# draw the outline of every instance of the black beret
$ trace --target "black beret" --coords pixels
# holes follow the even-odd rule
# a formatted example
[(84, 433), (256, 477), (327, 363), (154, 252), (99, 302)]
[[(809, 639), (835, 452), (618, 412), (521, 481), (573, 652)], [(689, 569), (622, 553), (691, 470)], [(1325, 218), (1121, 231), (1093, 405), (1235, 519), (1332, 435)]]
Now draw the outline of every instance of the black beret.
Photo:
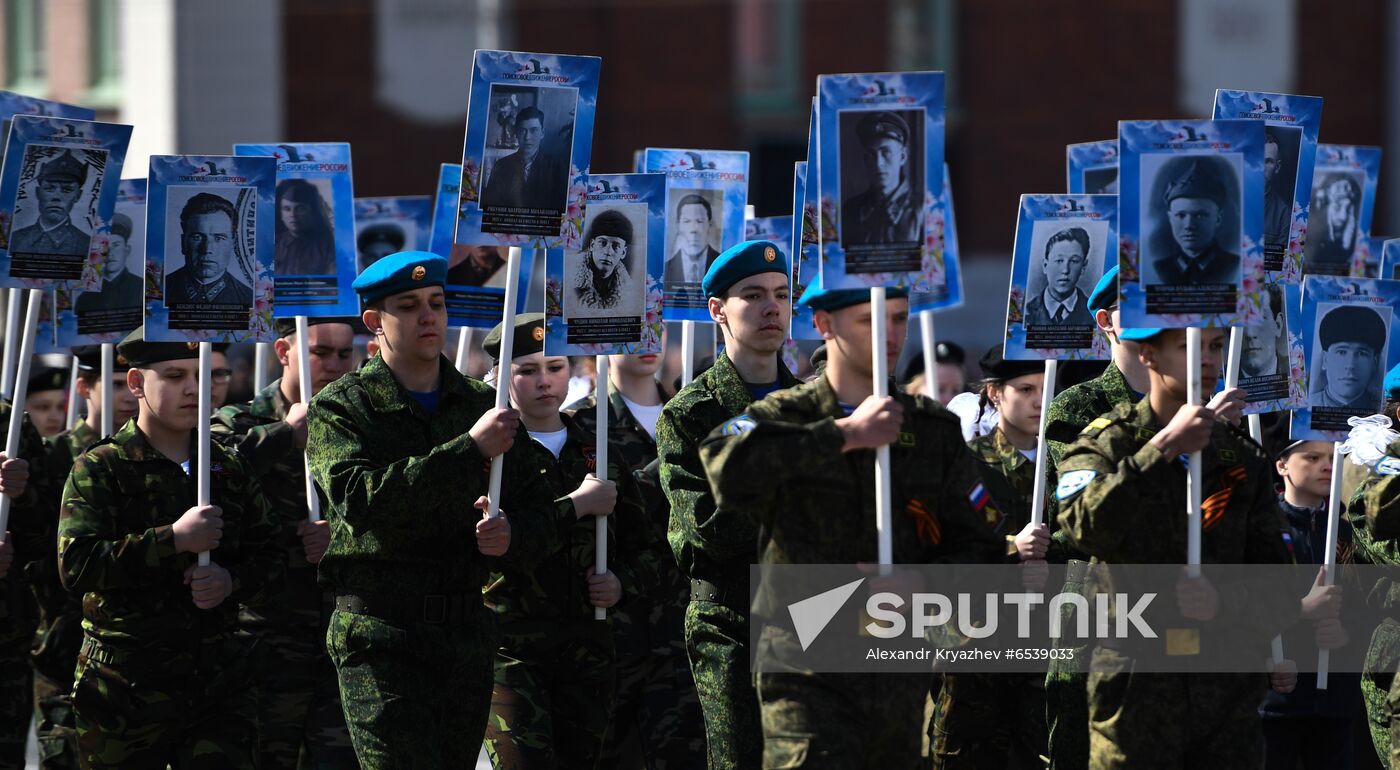
[[(80, 371), (99, 372), (101, 367), (101, 345), (88, 345), (84, 346), (76, 346), (71, 350), (78, 361)], [(113, 360), (113, 372), (123, 372), (131, 367), (126, 358), (117, 351), (114, 351)]]
[(964, 349), (956, 343), (943, 341), (939, 341), (935, 347), (935, 355), (937, 363), (944, 363), (958, 365), (964, 365), (966, 356)]
[(999, 346), (994, 346), (985, 353), (979, 361), (979, 366), (981, 370), (984, 382), (1005, 382), (1014, 378), (1030, 374), (1043, 373), (1045, 368), (1044, 362), (1039, 360), (1008, 360), (1003, 357), (1003, 349)]
[(1322, 348), (1325, 351), (1337, 342), (1356, 342), (1369, 346), (1379, 354), (1385, 344), (1386, 330), (1385, 325), (1379, 314), (1368, 308), (1352, 305), (1334, 308), (1322, 319), (1318, 330)]
[(117, 345), (117, 352), (128, 361), (131, 367), (141, 367), (165, 361), (197, 359), (199, 347), (198, 342), (147, 342), (144, 338), (144, 325), (133, 331)]
[[(544, 313), (522, 313), (515, 317), (512, 358), (533, 354), (543, 350), (545, 334)], [(497, 324), (487, 335), (483, 342), (483, 350), (494, 360), (499, 362), (500, 358), (503, 329), (503, 324)]]
[(68, 381), (68, 369), (49, 366), (40, 366), (32, 369), (27, 382), (27, 394), (32, 395), (39, 392), (61, 390), (66, 390)]

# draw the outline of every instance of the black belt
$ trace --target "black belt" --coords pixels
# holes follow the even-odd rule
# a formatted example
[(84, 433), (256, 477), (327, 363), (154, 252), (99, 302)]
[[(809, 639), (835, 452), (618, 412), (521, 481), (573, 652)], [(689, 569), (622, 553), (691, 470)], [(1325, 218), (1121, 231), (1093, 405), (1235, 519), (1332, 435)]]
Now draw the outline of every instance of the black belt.
[(699, 601), (728, 604), (731, 592), (711, 582), (692, 578), (690, 582), (691, 588), (690, 597), (691, 601)]
[(416, 596), (401, 596), (385, 594), (344, 594), (336, 596), (336, 610), (353, 614), (368, 616), (391, 622), (404, 623), (418, 622), (435, 625), (465, 621), (483, 610), (481, 595), (474, 594), (431, 594)]

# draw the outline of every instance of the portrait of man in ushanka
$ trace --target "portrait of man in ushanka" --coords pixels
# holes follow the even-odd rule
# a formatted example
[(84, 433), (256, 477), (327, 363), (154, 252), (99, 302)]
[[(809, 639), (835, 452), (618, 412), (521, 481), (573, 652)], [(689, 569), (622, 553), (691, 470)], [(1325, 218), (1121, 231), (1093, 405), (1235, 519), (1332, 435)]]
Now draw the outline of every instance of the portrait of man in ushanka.
[(88, 177), (88, 165), (74, 156), (70, 150), (66, 149), (41, 165), (36, 176), (35, 193), (39, 217), (34, 223), (15, 231), (10, 240), (10, 251), (25, 254), (76, 256), (87, 256), (92, 234), (74, 225), (71, 217), (73, 209), (81, 196)]
[(634, 230), (631, 222), (621, 211), (607, 210), (591, 218), (583, 242), (583, 248), (571, 279), (570, 290), (577, 305), (583, 309), (635, 314), (639, 312), (636, 300), (641, 297), (629, 272), (634, 259), (630, 251), (634, 238)]
[(1088, 297), (1079, 285), (1088, 262), (1090, 250), (1090, 236), (1084, 228), (1075, 226), (1059, 230), (1048, 238), (1039, 265), (1046, 287), (1025, 303), (1025, 326), (1079, 326), (1092, 327), (1096, 324), (1088, 306)]
[(711, 229), (716, 217), (712, 204), (704, 195), (693, 192), (682, 195), (674, 206), (672, 226), (674, 249), (666, 260), (663, 279), (666, 284), (683, 283), (700, 283), (709, 267), (718, 257), (720, 253), (711, 242)]
[(1369, 415), (1380, 408), (1387, 330), (1385, 320), (1373, 309), (1356, 305), (1343, 305), (1332, 309), (1320, 319), (1317, 329), (1317, 346), (1312, 384), (1310, 390), (1310, 405), (1314, 407), (1337, 408)]
[(876, 111), (862, 115), (855, 128), (868, 185), (865, 190), (843, 201), (841, 213), (841, 240), (843, 245), (870, 244), (895, 244), (919, 241), (920, 235), (920, 217), (923, 201), (923, 190), (914, 190), (911, 181), (911, 130), (907, 120), (896, 112)]
[(1359, 215), (1361, 203), (1361, 188), (1353, 175), (1343, 172), (1322, 174), (1314, 189), (1311, 206), (1311, 218), (1305, 244), (1305, 271), (1344, 275), (1348, 273), (1359, 233)]
[(234, 257), (239, 218), (234, 205), (221, 196), (206, 191), (190, 196), (180, 212), (180, 250), (184, 260), (183, 266), (166, 276), (165, 303), (169, 308), (185, 304), (203, 303), (252, 307), (252, 289), (230, 272)]
[(547, 125), (545, 113), (541, 109), (531, 106), (518, 110), (513, 121), (514, 135), (518, 144), (517, 150), (496, 160), (492, 166), (480, 197), (480, 205), (483, 209), (496, 207), (533, 209), (548, 211), (563, 210), (568, 180), (567, 161), (559, 156), (547, 139), (551, 133), (557, 133), (560, 127)]
[(303, 179), (284, 179), (276, 186), (276, 209), (274, 272), (278, 275), (327, 275), (335, 272), (335, 250), (334, 233), (330, 209), (318, 188), (310, 181)]
[(139, 306), (142, 302), (144, 283), (143, 278), (131, 272), (129, 262), (132, 247), (133, 223), (130, 217), (122, 213), (114, 213), (103, 265), (103, 282), (100, 290), (84, 291), (77, 297), (74, 310), (80, 315), (95, 311), (110, 310)]
[(1210, 158), (1198, 158), (1192, 160), (1168, 182), (1162, 194), (1162, 210), (1166, 218), (1161, 230), (1169, 234), (1169, 238), (1154, 238), (1154, 253), (1151, 257), (1152, 276), (1145, 283), (1189, 285), (1231, 285), (1239, 283), (1241, 258), (1221, 240), (1233, 234), (1222, 232), (1225, 209), (1237, 205), (1229, 200), (1220, 162)]

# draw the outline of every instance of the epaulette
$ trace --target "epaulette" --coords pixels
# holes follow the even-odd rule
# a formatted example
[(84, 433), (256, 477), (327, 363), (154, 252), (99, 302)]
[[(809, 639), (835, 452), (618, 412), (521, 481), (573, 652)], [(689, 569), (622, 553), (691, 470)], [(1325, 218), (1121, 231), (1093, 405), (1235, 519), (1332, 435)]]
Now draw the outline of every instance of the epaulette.
[[(1092, 438), (1096, 437), (1109, 427), (1119, 424), (1125, 424), (1129, 422), (1134, 408), (1132, 404), (1120, 404), (1111, 411), (1093, 419), (1080, 431), (1079, 436)], [(1147, 438), (1151, 438), (1150, 434)]]

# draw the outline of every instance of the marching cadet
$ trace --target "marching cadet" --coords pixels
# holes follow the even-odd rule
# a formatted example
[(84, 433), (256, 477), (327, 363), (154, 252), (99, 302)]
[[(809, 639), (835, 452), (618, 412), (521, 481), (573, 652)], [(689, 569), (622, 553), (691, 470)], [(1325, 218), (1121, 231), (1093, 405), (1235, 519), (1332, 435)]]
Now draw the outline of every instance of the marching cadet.
[[(976, 437), (968, 444), (989, 493), (999, 503), (999, 515), (986, 523), (1004, 541), (1003, 560), (1030, 564), (1067, 561), (1062, 541), (1051, 541), (1050, 523), (1030, 525), (1044, 375), (1044, 362), (1005, 360), (999, 347), (992, 347), (978, 363), (984, 376), (982, 400), (996, 408), (999, 423), (991, 433)], [(1047, 740), (1044, 675), (1033, 673), (943, 673), (937, 707), (930, 731), (935, 768), (988, 767), (1041, 768)], [(1023, 578), (1031, 583), (1030, 590), (1040, 591), (1046, 579), (1042, 571), (1038, 582), (1029, 570)], [(1053, 489), (1053, 482), (1047, 479), (1047, 489)], [(1053, 467), (1047, 473), (1053, 480)]]
[[(380, 345), (377, 357), (326, 387), (309, 405), (307, 450), (312, 475), (325, 498), (331, 538), (317, 569), (320, 583), (337, 595), (327, 634), (327, 651), (336, 669), (350, 738), (362, 768), (453, 768), (479, 753), (491, 698), (493, 662), (499, 638), (496, 623), (480, 597), (495, 556), (525, 565), (554, 546), (553, 500), (532, 474), (526, 447), (517, 445), (518, 414), (512, 409), (495, 409), (495, 392), (482, 382), (462, 376), (442, 353), (447, 320), (444, 292), (447, 260), (428, 252), (400, 252), (371, 263), (353, 283), (363, 308), (362, 319)], [(501, 509), (510, 516), (485, 517), (491, 458), (505, 453)]]
[(334, 670), (325, 654), (327, 598), (317, 583), (316, 566), (330, 541), (328, 521), (308, 521), (303, 450), (307, 439), (306, 404), (301, 401), (299, 346), (307, 345), (313, 396), (350, 369), (354, 341), (352, 327), (341, 318), (308, 318), (306, 341), (297, 337), (295, 319), (283, 318), (275, 323), (280, 338), (272, 344), (284, 373), (247, 402), (225, 406), (215, 413), (211, 430), (214, 439), (236, 452), (247, 462), (271, 504), (287, 548), (288, 571), (285, 585), (260, 605), (240, 607), (239, 626), (259, 638), (268, 649), (267, 664), (260, 681), (258, 712), (258, 751), (260, 767), (294, 768), (299, 767), (335, 768), (356, 766), (340, 703)]
[[(512, 360), (500, 362), (503, 326), (493, 328), (482, 347), (497, 362), (500, 387), (506, 387), (529, 437), (520, 437), (533, 477), (555, 498), (562, 537), (539, 566), (527, 571), (506, 566), (494, 574), (484, 596), (499, 618), (503, 639), (495, 665), (495, 688), (486, 736), (488, 752), (496, 768), (598, 768), (617, 682), (612, 624), (594, 619), (594, 608), (610, 608), (652, 592), (664, 544), (645, 519), (641, 497), (621, 451), (609, 446), (606, 482), (597, 477), (596, 438), (559, 410), (569, 386), (570, 359), (543, 353), (544, 315), (532, 312), (515, 318)], [(608, 516), (608, 572), (594, 574), (596, 516)]]
[(705, 724), (708, 764), (714, 770), (756, 767), (762, 759), (763, 737), (757, 700), (749, 669), (749, 567), (756, 557), (757, 527), (751, 519), (716, 506), (699, 453), (700, 442), (715, 428), (744, 411), (752, 401), (798, 383), (781, 361), (780, 350), (787, 336), (791, 315), (788, 259), (773, 242), (759, 240), (740, 243), (722, 253), (707, 270), (702, 283), (711, 317), (724, 335), (725, 348), (712, 365), (663, 407), (656, 430), (661, 484), (670, 506), (668, 539), (680, 570), (691, 580), (691, 595), (684, 622), (687, 648)]
[[(34, 669), (34, 709), (36, 738), (41, 770), (79, 767), (79, 758), (71, 698), (74, 672), (82, 639), (82, 597), (64, 590), (57, 566), (57, 541), (58, 513), (56, 505), (48, 530), (47, 555), (30, 567), (32, 584), (40, 612), (40, 621), (31, 656)], [(101, 345), (75, 347), (73, 352), (78, 361), (77, 394), (86, 401), (86, 418), (50, 441), (48, 463), (52, 488), (62, 490), (76, 459), (101, 439), (103, 392), (110, 389), (114, 429), (122, 427), (137, 414), (138, 402), (126, 384), (129, 366), (125, 358), (114, 353), (112, 380), (101, 382)]]
[[(1187, 337), (1185, 329), (1124, 329), (1119, 337), (1139, 343), (1138, 356), (1150, 375), (1147, 396), (1136, 404), (1123, 404), (1090, 423), (1058, 464), (1059, 523), (1074, 547), (1107, 564), (1167, 564), (1184, 562), (1187, 535), (1185, 523), (1187, 468), (1182, 456), (1202, 451), (1202, 562), (1232, 564), (1288, 563), (1280, 532), (1281, 518), (1266, 458), (1259, 447), (1211, 407), (1187, 404)], [(1268, 679), (1252, 673), (1160, 674), (1134, 672), (1132, 656), (1103, 645), (1095, 647), (1087, 689), (1090, 725), (1090, 768), (1180, 767), (1248, 768), (1261, 764), (1261, 739), (1257, 708)], [(1189, 621), (1209, 621), (1219, 616), (1250, 616), (1275, 634), (1297, 619), (1298, 603), (1254, 597), (1245, 608), (1238, 593), (1218, 593), (1205, 576), (1185, 578), (1185, 567), (1175, 595), (1178, 610)], [(1219, 328), (1201, 331), (1201, 392), (1212, 392), (1218, 378), (1225, 336)]]
[[(875, 448), (890, 445), (894, 564), (990, 562), (1002, 556), (1003, 543), (985, 522), (996, 515), (955, 416), (924, 396), (899, 393), (879, 399), (873, 395), (872, 355), (884, 355), (892, 367), (902, 351), (908, 319), (908, 298), (903, 291), (890, 290), (885, 310), (887, 337), (882, 349), (872, 350), (872, 311), (869, 290), (826, 290), (817, 282), (806, 288), (800, 303), (813, 309), (815, 325), (826, 342), (826, 365), (815, 380), (749, 404), (743, 413), (715, 429), (700, 448), (718, 508), (757, 523), (759, 560), (764, 564), (852, 564), (877, 562), (876, 507), (871, 485), (875, 472)], [(764, 734), (763, 767), (913, 767), (919, 756), (930, 677), (918, 675), (816, 674), (796, 662), (802, 648), (777, 597), (760, 585), (754, 613), (766, 618), (756, 680)], [(918, 577), (897, 573), (881, 580), (909, 587)]]
[[(617, 658), (617, 693), (600, 767), (666, 770), (704, 766), (704, 738), (700, 707), (685, 650), (684, 616), (689, 597), (689, 583), (681, 574), (664, 541), (670, 511), (657, 480), (656, 424), (667, 397), (655, 375), (661, 364), (661, 355), (610, 355), (609, 360), (609, 441), (619, 448), (639, 485), (652, 533), (667, 551), (658, 560), (658, 582), (650, 594), (636, 596), (613, 610), (612, 620)], [(591, 395), (569, 406), (567, 410), (582, 431), (596, 434), (596, 397)], [(635, 740), (638, 752), (626, 750)]]
[[(281, 582), (286, 567), (271, 509), (241, 458), (215, 444), (209, 450), (211, 505), (195, 505), (196, 427), (201, 419), (196, 344), (147, 342), (138, 328), (117, 347), (130, 365), (126, 383), (139, 402), (138, 417), (82, 454), (75, 463), (64, 490), (58, 533), (59, 570), (67, 590), (83, 594), (83, 642), (79, 653), (72, 699), (82, 767), (254, 767), (256, 712), (254, 663), (250, 647), (235, 634), (238, 603), (252, 603)], [(210, 551), (210, 565), (199, 566), (195, 555)]]

